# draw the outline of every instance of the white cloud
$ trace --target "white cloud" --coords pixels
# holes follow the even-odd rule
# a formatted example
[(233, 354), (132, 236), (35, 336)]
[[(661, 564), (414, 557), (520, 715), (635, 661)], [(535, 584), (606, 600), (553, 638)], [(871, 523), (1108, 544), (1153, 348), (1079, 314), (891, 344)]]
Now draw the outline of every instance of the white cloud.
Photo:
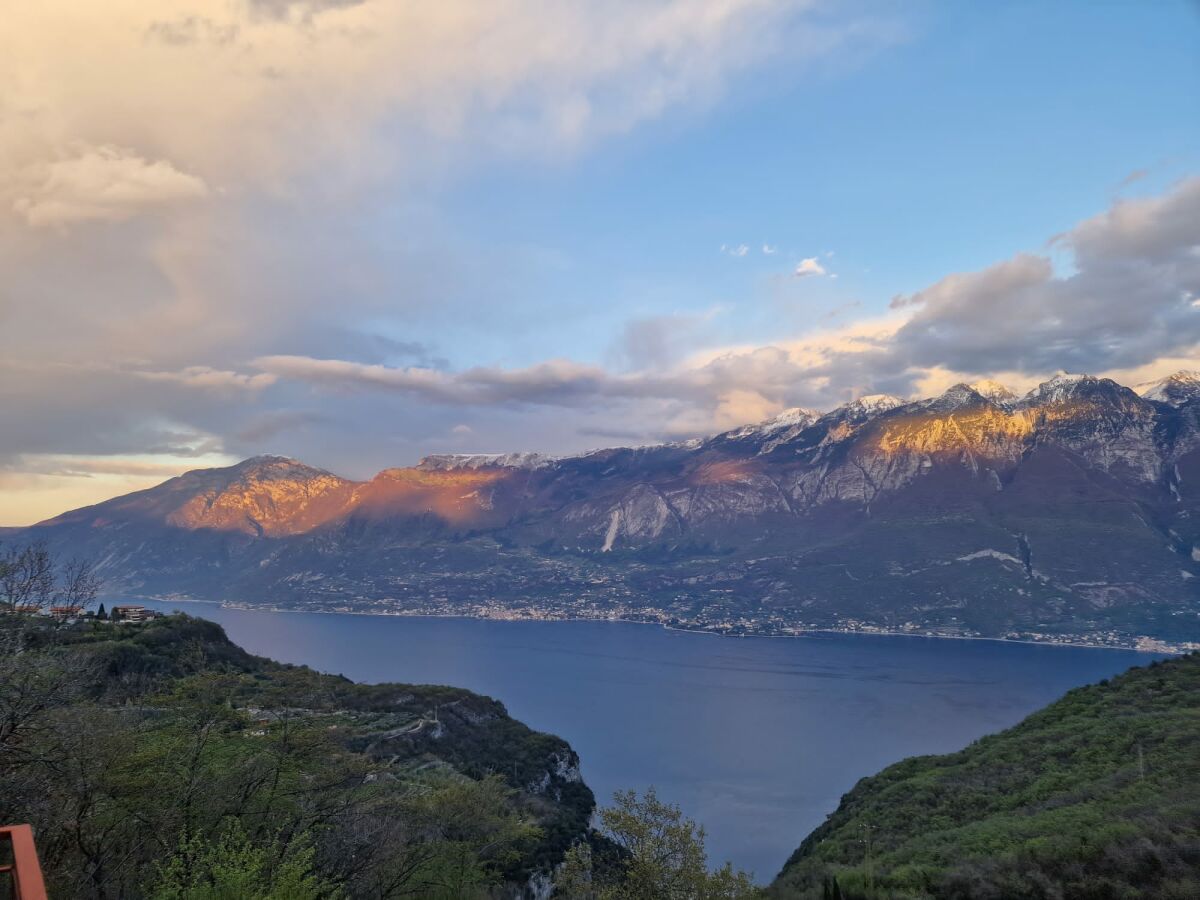
[(793, 274), (797, 277), (823, 276), (827, 274), (826, 270), (816, 257), (802, 259), (796, 267)]
[[(832, 20), (808, 0), (614, 0), (603, 4), (457, 0), (418, 4), (376, 0), (345, 2), (114, 0), (103, 3), (44, 0), (8, 7), (0, 40), (0, 180), (31, 166), (52, 164), (77, 146), (134, 148), (120, 153), (164, 171), (133, 173), (157, 179), (170, 173), (242, 189), (266, 184), (289, 191), (298, 176), (316, 176), (331, 188), (393, 172), (438, 171), (483, 152), (543, 157), (575, 152), (601, 138), (624, 133), (677, 107), (710, 104), (736, 74), (786, 49), (791, 59), (810, 59), (893, 39), (867, 22)], [(29, 197), (31, 211), (48, 219), (115, 216), (111, 209), (72, 204), (59, 213)]]
[(120, 221), (143, 211), (175, 202), (203, 197), (210, 191), (202, 179), (178, 170), (167, 160), (149, 161), (129, 150), (113, 146), (82, 147), (70, 156), (31, 164), (7, 188), (13, 194), (12, 209), (32, 227), (58, 227), (89, 220)]
[[(440, 202), (449, 183), (492, 164), (561, 164), (618, 136), (677, 113), (693, 114), (719, 101), (748, 71), (778, 59), (795, 75), (808, 61), (843, 58), (894, 40), (897, 34), (815, 0), (613, 0), (603, 3), (514, 0), (399, 3), (392, 0), (114, 0), (8, 3), (0, 33), (0, 268), (4, 273), (0, 368), (19, 367), (20, 379), (0, 377), (0, 418), (22, 426), (0, 430), (0, 464), (27, 454), (113, 454), (159, 445), (197, 456), (202, 446), (174, 439), (176, 430), (203, 435), (206, 448), (326, 453), (338, 434), (370, 433), (381, 457), (407, 441), (442, 439), (459, 417), (427, 399), (444, 394), (452, 406), (489, 394), (504, 398), (504, 407), (587, 395), (604, 370), (568, 363), (538, 365), (521, 374), (494, 368), (449, 380), (438, 374), (459, 333), (448, 327), (445, 347), (416, 355), (344, 338), (352, 330), (430, 335), (441, 316), (500, 322), (503, 303), (474, 302), (486, 291), (520, 280), (520, 265), (498, 250), (486, 274)], [(251, 359), (287, 355), (360, 364), (413, 359), (423, 366), (402, 374), (358, 372), (358, 385), (374, 377), (398, 399), (330, 397), (298, 380), (248, 366)], [(375, 405), (382, 403), (399, 416), (405, 396), (397, 382), (423, 385), (423, 406), (384, 426)], [(671, 339), (641, 345), (669, 365), (692, 344)], [(348, 436), (335, 464), (372, 452)], [(498, 414), (488, 427), (469, 421), (484, 438), (496, 435)], [(529, 311), (516, 302), (516, 321)]]
[(246, 374), (228, 370), (220, 370), (205, 366), (193, 366), (177, 371), (133, 371), (134, 376), (148, 380), (169, 382), (189, 387), (224, 390), (230, 389), (256, 391), (268, 387), (276, 381), (276, 376), (266, 373)]
[(762, 253), (765, 255), (773, 255), (777, 253), (777, 247), (775, 246), (764, 244), (762, 247)]
[[(254, 363), (262, 372), (323, 386), (385, 388), (440, 403), (461, 406), (548, 406), (579, 409), (666, 401), (680, 405), (664, 429), (719, 427), (791, 405), (828, 406), (865, 393), (928, 394), (960, 381), (992, 376), (1017, 388), (1030, 386), (1059, 370), (1120, 373), (1126, 380), (1144, 381), (1180, 365), (1200, 344), (1200, 313), (1190, 303), (1191, 292), (1200, 284), (1200, 179), (1194, 179), (1161, 197), (1122, 203), (1080, 224), (1059, 239), (1074, 251), (1076, 271), (1070, 277), (1058, 278), (1046, 258), (1024, 253), (976, 272), (953, 274), (912, 296), (897, 298), (889, 315), (762, 346), (721, 347), (694, 354), (666, 369), (653, 366), (622, 374), (568, 360), (554, 360), (520, 369), (484, 367), (457, 372), (379, 366), (293, 356), (261, 358)], [(825, 274), (817, 259), (809, 258), (798, 267), (807, 275)], [(643, 354), (647, 363), (662, 358)]]

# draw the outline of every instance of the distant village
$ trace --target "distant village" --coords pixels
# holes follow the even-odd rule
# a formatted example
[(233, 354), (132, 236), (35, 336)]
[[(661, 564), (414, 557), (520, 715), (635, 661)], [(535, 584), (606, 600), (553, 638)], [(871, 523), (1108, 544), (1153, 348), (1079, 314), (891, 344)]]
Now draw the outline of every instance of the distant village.
[(115, 605), (108, 611), (102, 602), (95, 610), (79, 606), (51, 606), (43, 613), (56, 620), (65, 623), (79, 621), (140, 623), (164, 616), (162, 612), (139, 605)]

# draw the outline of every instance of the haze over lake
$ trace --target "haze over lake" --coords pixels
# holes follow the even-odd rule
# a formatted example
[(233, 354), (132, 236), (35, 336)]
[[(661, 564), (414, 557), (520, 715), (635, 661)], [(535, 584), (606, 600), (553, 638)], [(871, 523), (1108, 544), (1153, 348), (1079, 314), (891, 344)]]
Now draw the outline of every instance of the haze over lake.
[(193, 603), (157, 603), (155, 608), (181, 610), (222, 623), (233, 640), (255, 653), (370, 682), (448, 683), (495, 697), (528, 726), (564, 736), (581, 755), (584, 778), (603, 804), (616, 789), (654, 787), (708, 829), (710, 858), (753, 871), (760, 882), (772, 878), (801, 839), (835, 807), (841, 795), (858, 780), (905, 756), (956, 750), (984, 734), (1005, 728), (1068, 690), (1153, 660), (1155, 655), (1126, 651), (979, 641), (823, 634), (804, 638), (727, 638), (626, 623), (510, 621), (260, 612)]

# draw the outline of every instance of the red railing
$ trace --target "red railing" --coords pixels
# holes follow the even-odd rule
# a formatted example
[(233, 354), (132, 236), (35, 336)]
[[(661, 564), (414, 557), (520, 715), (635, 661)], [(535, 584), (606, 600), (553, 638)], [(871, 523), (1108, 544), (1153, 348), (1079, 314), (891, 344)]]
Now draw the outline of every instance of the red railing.
[(0, 846), (7, 843), (11, 862), (0, 863), (0, 876), (6, 876), (9, 886), (9, 896), (14, 900), (47, 900), (47, 895), (31, 827), (25, 824), (0, 827)]

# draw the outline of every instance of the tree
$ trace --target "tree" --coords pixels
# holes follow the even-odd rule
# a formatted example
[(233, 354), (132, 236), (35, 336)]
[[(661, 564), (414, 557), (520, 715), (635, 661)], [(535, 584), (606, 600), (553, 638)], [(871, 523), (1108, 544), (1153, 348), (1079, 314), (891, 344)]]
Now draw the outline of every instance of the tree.
[(102, 621), (107, 621), (109, 617), (105, 607), (104, 603), (100, 603), (96, 615), (96, 619)]
[(590, 847), (578, 845), (570, 851), (556, 881), (556, 896), (571, 900), (747, 900), (762, 895), (746, 872), (734, 871), (729, 862), (712, 872), (708, 871), (704, 829), (683, 816), (679, 807), (660, 801), (654, 789), (650, 787), (640, 799), (634, 791), (616, 792), (613, 806), (600, 810), (599, 836), (617, 849), (619, 860), (615, 865), (598, 866)]
[(335, 887), (313, 873), (314, 850), (307, 840), (302, 839), (289, 842), (252, 843), (236, 820), (228, 820), (214, 838), (185, 834), (176, 850), (158, 870), (157, 877), (147, 894), (154, 900), (329, 900), (343, 896)]
[(11, 548), (0, 554), (0, 610), (11, 613), (36, 613), (54, 605), (84, 608), (93, 603), (102, 585), (92, 562), (79, 559), (62, 561), (55, 558), (44, 543), (33, 543), (20, 548)]

